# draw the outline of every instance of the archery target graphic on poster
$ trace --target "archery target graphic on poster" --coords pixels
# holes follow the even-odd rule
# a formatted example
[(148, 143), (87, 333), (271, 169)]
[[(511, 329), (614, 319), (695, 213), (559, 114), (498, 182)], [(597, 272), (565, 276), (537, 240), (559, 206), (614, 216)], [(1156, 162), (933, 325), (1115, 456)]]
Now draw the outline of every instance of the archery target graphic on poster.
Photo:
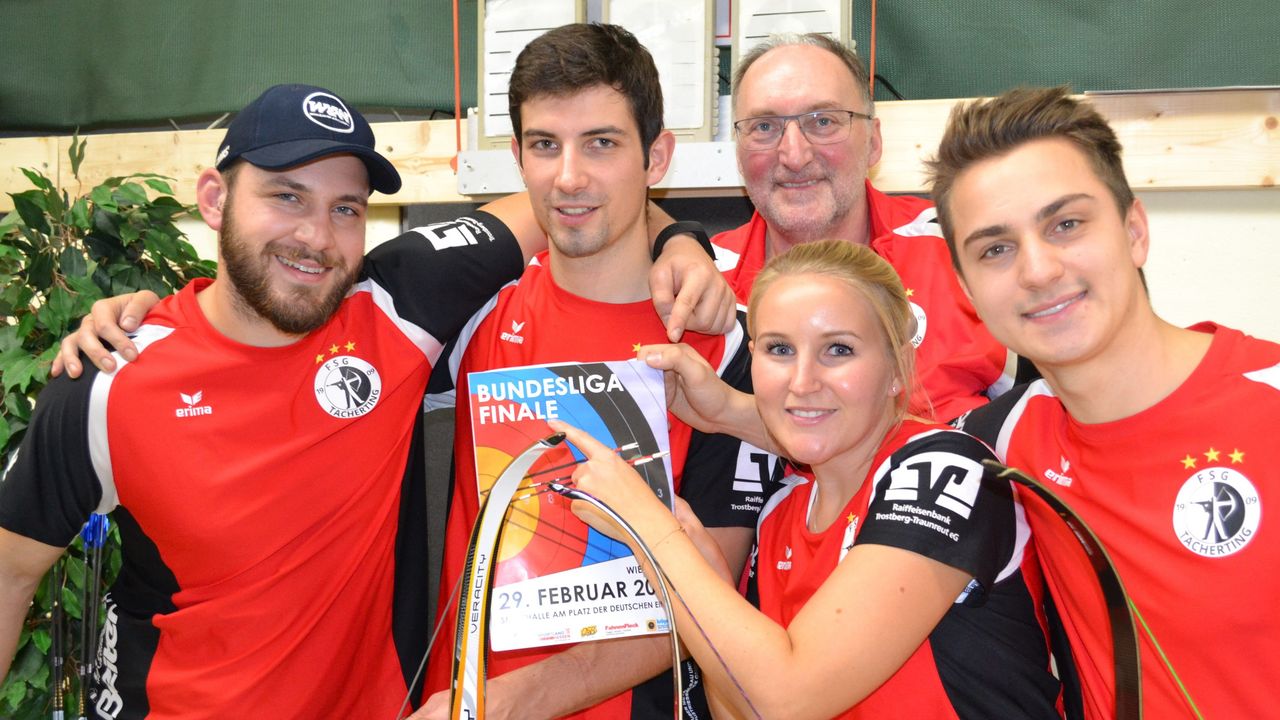
[[(584, 455), (567, 443), (547, 452), (533, 465), (512, 502), (499, 546), (490, 611), (489, 639), (494, 651), (665, 632), (667, 616), (627, 546), (587, 526), (571, 514), (569, 501), (548, 489), (552, 480), (566, 481)], [(596, 363), (572, 363), (512, 368), (469, 374), (468, 381), (478, 488), (482, 497), (515, 456), (537, 440), (552, 434), (548, 420), (559, 420), (582, 429), (629, 460), (659, 498), (671, 507), (673, 493), (665, 399), (662, 373), (634, 360)], [(642, 459), (661, 454), (651, 462)]]

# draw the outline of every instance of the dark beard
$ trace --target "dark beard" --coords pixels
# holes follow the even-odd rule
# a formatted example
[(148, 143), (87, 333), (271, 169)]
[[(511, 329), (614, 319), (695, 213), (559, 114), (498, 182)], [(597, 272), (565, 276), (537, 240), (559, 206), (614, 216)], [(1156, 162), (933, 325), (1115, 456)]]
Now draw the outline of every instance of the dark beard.
[[(223, 223), (219, 233), (219, 247), (222, 263), (234, 291), (231, 296), (241, 312), (265, 319), (281, 332), (292, 335), (306, 334), (322, 326), (336, 311), (354, 282), (357, 269), (348, 269), (342, 260), (311, 252), (299, 247), (290, 247), (271, 240), (257, 256), (237, 234), (229, 201), (223, 210)], [(331, 268), (336, 278), (330, 289), (295, 287), (281, 293), (273, 293), (268, 265), (277, 255), (292, 260), (306, 258)]]

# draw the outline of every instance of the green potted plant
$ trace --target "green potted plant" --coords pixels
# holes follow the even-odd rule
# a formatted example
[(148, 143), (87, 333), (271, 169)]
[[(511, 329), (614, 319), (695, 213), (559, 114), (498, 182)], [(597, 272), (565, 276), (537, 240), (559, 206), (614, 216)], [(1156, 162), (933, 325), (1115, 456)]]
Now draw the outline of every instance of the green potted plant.
[[(110, 178), (82, 193), (79, 175), (87, 140), (74, 137), (68, 151), (71, 171), (78, 185), (74, 198), (37, 170), (21, 169), (34, 188), (11, 195), (15, 210), (0, 219), (0, 381), (4, 394), (0, 409), (0, 460), (7, 469), (26, 431), (37, 395), (44, 388), (59, 342), (99, 298), (146, 288), (165, 296), (197, 277), (213, 277), (216, 264), (200, 259), (175, 222), (197, 211), (175, 199), (167, 178), (149, 173)], [(76, 541), (39, 588), (21, 631), (17, 653), (0, 690), (0, 717), (18, 719), (48, 717), (55, 702), (64, 702), (69, 717), (78, 710), (84, 642), (101, 620), (95, 599), (114, 577), (120, 562), (114, 531), (101, 552), (87, 551), (81, 538)]]

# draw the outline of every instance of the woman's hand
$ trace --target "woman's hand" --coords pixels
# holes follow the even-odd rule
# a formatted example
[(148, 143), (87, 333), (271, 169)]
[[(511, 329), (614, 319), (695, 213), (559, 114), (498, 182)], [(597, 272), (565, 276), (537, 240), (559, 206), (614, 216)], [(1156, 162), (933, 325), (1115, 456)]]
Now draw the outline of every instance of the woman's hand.
[(729, 434), (775, 454), (782, 454), (765, 427), (756, 408), (754, 396), (731, 387), (721, 379), (707, 360), (686, 344), (655, 344), (640, 347), (636, 357), (653, 368), (663, 370), (668, 409), (684, 422), (702, 432)]
[[(550, 424), (552, 429), (566, 434), (567, 439), (588, 458), (578, 465), (571, 477), (576, 487), (603, 502), (630, 523), (646, 542), (654, 543), (666, 534), (681, 529), (671, 513), (649, 486), (626, 461), (582, 430), (554, 420)], [(572, 510), (576, 516), (599, 531), (615, 539), (631, 544), (631, 539), (610, 519), (586, 501), (573, 501)]]

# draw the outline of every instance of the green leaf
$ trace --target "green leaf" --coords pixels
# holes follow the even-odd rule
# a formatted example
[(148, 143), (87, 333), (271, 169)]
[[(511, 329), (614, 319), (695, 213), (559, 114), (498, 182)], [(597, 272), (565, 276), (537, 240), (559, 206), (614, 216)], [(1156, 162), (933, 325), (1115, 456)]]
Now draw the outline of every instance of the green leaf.
[(79, 277), (87, 275), (88, 265), (82, 251), (74, 247), (69, 246), (63, 249), (59, 259), (59, 266), (61, 273), (65, 276)]
[[(83, 588), (85, 584), (86, 574), (86, 568), (83, 560), (73, 555), (68, 555), (65, 559), (65, 563), (64, 567), (66, 574), (67, 582), (67, 587), (79, 590)], [(64, 589), (64, 603), (67, 594)]]
[(47, 654), (52, 644), (52, 640), (49, 630), (42, 628), (37, 628), (32, 634), (32, 640), (41, 653)]
[(48, 206), (46, 197), (38, 191), (33, 190), (11, 195), (16, 211), (25, 226), (41, 234), (47, 235), (51, 232), (45, 212)]
[(4, 368), (2, 373), (4, 390), (16, 389), (21, 392), (25, 392), (32, 379), (38, 375), (39, 368), (35, 358), (31, 357), (25, 357)]
[(112, 211), (118, 210), (115, 198), (111, 190), (111, 188), (104, 184), (94, 187), (91, 191), (89, 195), (90, 200), (99, 208)]
[[(96, 270), (96, 264), (90, 262), (85, 271), (78, 276), (67, 275), (65, 279), (70, 289), (77, 294), (77, 304), (90, 304), (103, 297), (102, 292), (90, 277)], [(77, 311), (76, 315), (83, 316), (83, 313)]]
[(23, 338), (29, 337), (33, 332), (37, 320), (36, 315), (29, 313), (22, 317), (17, 326), (18, 335)]
[(46, 294), (46, 301), (37, 312), (37, 319), (52, 336), (60, 338), (65, 334), (72, 318), (72, 307), (75, 303), (67, 290), (62, 287), (54, 287)]
[(120, 185), (116, 192), (116, 198), (124, 203), (139, 205), (144, 205), (148, 203), (149, 199), (145, 191), (140, 185), (131, 182), (127, 182)]
[[(5, 395), (5, 409), (11, 418), (18, 420), (22, 423), (21, 427), (25, 429), (25, 423), (29, 422), (32, 409), (32, 400), (24, 394), (20, 393), (10, 393)], [(19, 428), (14, 428), (12, 423), (10, 429), (16, 434)]]
[(148, 251), (154, 256), (161, 258), (168, 258), (176, 256), (180, 254), (180, 249), (174, 237), (157, 230), (152, 229), (146, 231), (144, 238), (145, 245)]
[(28, 269), (26, 283), (35, 288), (42, 288), (50, 286), (53, 280), (54, 260), (51, 253), (39, 252), (32, 258)]
[(78, 173), (85, 154), (85, 149), (87, 142), (87, 138), (83, 139), (79, 138), (77, 129), (77, 133), (73, 137), (68, 152), (72, 170), (72, 174), (78, 179)]
[(166, 195), (173, 195), (174, 192), (170, 185), (162, 180), (158, 179), (148, 179), (144, 182), (150, 187), (157, 191)]
[(23, 681), (14, 677), (10, 679), (5, 691), (4, 698), (9, 707), (16, 708), (20, 707), (27, 694), (27, 684)]
[(17, 655), (10, 670), (10, 678), (24, 680), (31, 678), (44, 663), (44, 655), (33, 645), (26, 645)]
[(73, 591), (71, 587), (63, 587), (62, 598), (62, 602), (64, 610), (69, 617), (74, 618), (78, 620), (82, 618), (82, 601), (80, 592)]
[(25, 168), (20, 168), (21, 172), (38, 188), (48, 191), (54, 191), (54, 185), (50, 180), (37, 170)]
[(70, 220), (77, 229), (86, 232), (91, 228), (89, 209), (89, 198), (81, 196), (72, 205), (70, 215)]

